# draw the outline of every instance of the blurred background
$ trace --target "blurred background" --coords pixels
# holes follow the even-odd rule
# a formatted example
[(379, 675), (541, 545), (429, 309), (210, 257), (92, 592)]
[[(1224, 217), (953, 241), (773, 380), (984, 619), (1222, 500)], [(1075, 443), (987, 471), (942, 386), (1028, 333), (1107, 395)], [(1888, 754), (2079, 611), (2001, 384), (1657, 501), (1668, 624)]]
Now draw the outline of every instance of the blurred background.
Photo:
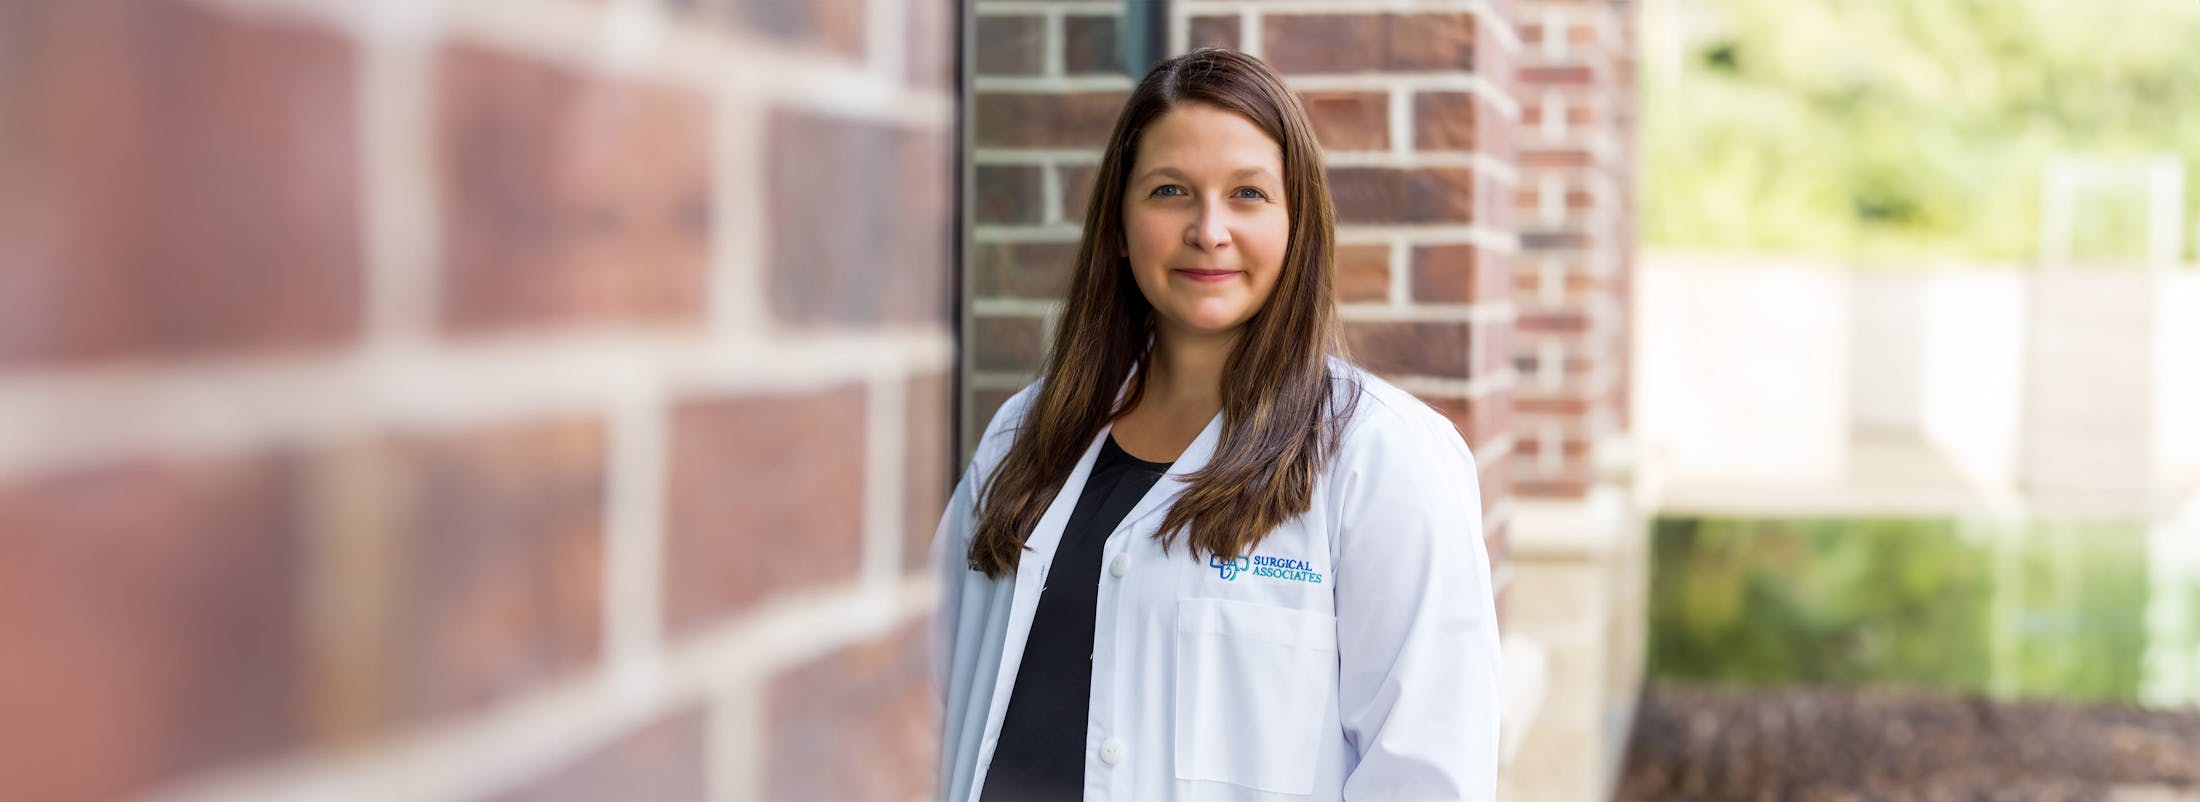
[(1782, 798), (2200, 799), (2200, 561), (2200, 272), (2193, 269), (2200, 230), (2186, 188), (2200, 157), (2200, 5), (2142, 0), (2096, 4), (1677, 0), (1645, 3), (1643, 266), (1637, 335), (1644, 496), (1653, 509), (1648, 682), (1622, 798), (1744, 798), (1752, 787)]
[(2200, 4), (2154, 0), (1104, 0), (0, 0), (0, 800), (854, 800), (931, 798), (939, 714), (927, 668), (934, 524), (978, 430), (1032, 372), (1057, 313), (1107, 126), (1147, 64), (1204, 45), (1259, 54), (1301, 92), (1323, 144), (1339, 220), (1339, 297), (1355, 358), (1450, 415), (1477, 456), (1504, 643), (1503, 800), (2200, 799), (2200, 216), (2186, 189), (2200, 155)]

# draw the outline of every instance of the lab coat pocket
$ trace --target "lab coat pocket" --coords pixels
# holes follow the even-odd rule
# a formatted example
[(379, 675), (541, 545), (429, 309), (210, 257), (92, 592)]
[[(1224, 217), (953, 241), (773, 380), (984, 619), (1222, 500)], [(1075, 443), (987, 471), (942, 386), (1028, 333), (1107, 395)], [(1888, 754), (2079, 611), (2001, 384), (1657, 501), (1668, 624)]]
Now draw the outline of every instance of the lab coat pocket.
[(1335, 616), (1326, 613), (1219, 599), (1185, 599), (1178, 601), (1175, 663), (1174, 760), (1177, 779), (1218, 781), (1276, 793), (1311, 794), (1328, 696), (1334, 689), (1337, 662)]

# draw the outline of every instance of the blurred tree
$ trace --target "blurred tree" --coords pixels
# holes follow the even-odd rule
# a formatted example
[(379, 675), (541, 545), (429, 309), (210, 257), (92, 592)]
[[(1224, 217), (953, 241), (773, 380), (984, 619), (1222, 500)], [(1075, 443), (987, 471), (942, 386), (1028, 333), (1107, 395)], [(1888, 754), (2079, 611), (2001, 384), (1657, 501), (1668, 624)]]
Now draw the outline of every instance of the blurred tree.
[[(2200, 166), (2200, 4), (2189, 0), (2121, 0), (2076, 4), (2054, 0), (1665, 0), (1649, 5), (1648, 52), (1676, 54), (1675, 65), (1648, 70), (1645, 85), (1645, 236), (1652, 245), (1820, 253), (1874, 262), (1913, 263), (1936, 258), (2022, 260), (2034, 257), (2042, 165), (2051, 154), (2068, 151), (2105, 154), (2175, 153), (2192, 169)], [(2109, 230), (2080, 236), (2119, 241), (2136, 236), (2137, 207), (2095, 215)], [(1658, 25), (1657, 14), (1685, 22)]]
[[(1654, 533), (1649, 667), (1652, 677), (1743, 684), (1911, 685), (1964, 691), (2126, 702), (2138, 700), (2145, 658), (2148, 587), (2143, 528), (2119, 524), (1964, 524), (1943, 520), (1873, 519), (1838, 520), (1662, 519)], [(2006, 637), (2015, 649), (1997, 654), (1996, 643)], [(1997, 562), (1997, 549), (2009, 549), (2014, 561)]]

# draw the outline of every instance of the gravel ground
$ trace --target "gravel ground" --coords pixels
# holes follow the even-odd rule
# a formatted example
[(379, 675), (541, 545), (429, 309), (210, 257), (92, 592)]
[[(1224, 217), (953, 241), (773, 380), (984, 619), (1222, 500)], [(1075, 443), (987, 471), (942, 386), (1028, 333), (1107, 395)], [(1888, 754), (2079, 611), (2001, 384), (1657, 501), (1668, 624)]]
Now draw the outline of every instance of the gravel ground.
[(2010, 702), (1903, 691), (1833, 689), (1725, 690), (1658, 685), (1644, 694), (1616, 798), (1624, 802), (1817, 802), (1877, 800), (2079, 800), (2115, 802), (2200, 802), (2200, 710), (2175, 712), (2052, 702)]

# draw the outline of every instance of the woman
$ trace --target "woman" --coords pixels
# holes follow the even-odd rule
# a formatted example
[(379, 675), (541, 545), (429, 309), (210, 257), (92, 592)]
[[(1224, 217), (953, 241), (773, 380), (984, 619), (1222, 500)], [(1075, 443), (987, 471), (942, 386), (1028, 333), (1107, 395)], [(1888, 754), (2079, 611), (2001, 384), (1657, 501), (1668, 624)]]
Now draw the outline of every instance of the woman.
[(1303, 108), (1278, 76), (1254, 57), (1209, 48), (1159, 64), (1129, 96), (1100, 162), (1069, 294), (1039, 381), (1013, 396), (994, 417), (944, 516), (933, 550), (942, 576), (934, 665), (945, 707), (941, 786), (946, 800), (1003, 799), (1489, 799), (1494, 793), (1498, 648), (1474, 462), (1452, 423), (1422, 402), (1343, 361), (1333, 293), (1333, 219), (1319, 151)]

